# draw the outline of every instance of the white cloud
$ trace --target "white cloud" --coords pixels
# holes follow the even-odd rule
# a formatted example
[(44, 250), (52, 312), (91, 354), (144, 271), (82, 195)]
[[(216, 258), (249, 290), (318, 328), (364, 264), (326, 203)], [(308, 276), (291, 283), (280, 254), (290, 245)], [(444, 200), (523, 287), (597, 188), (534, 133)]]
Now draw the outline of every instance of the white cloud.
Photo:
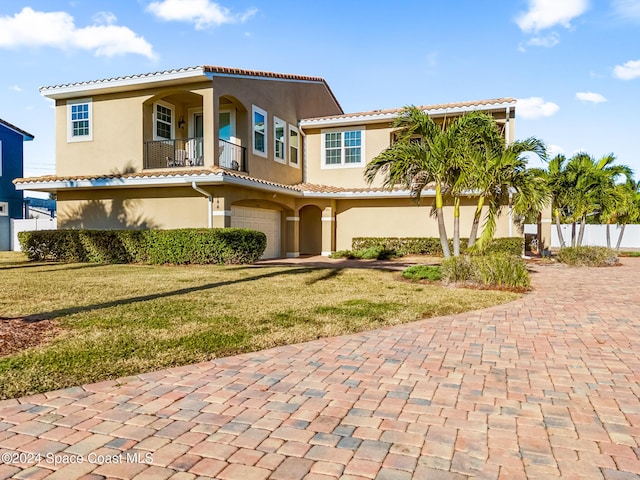
[(554, 32), (546, 36), (540, 37), (533, 37), (527, 41), (527, 45), (532, 46), (544, 47), (549, 48), (553, 47), (560, 42), (558, 34)]
[(517, 115), (523, 118), (532, 119), (543, 117), (548, 117), (554, 115), (559, 110), (559, 106), (552, 102), (545, 102), (543, 98), (539, 97), (532, 97), (524, 99), (517, 99)]
[(96, 13), (93, 17), (94, 22), (98, 24), (104, 24), (109, 25), (114, 23), (117, 21), (117, 17), (113, 14), (114, 13), (101, 11), (101, 12)]
[(557, 26), (561, 26), (567, 28), (571, 27), (570, 21), (583, 14), (588, 8), (589, 4), (588, 0), (529, 0), (529, 10), (521, 14), (516, 18), (516, 22), (522, 31), (528, 33), (537, 32)]
[(548, 144), (550, 145), (547, 145), (547, 152), (548, 158), (553, 158), (558, 155), (566, 153), (565, 152), (565, 150), (560, 146), (552, 144)]
[(633, 61), (628, 61), (622, 65), (615, 66), (613, 73), (614, 77), (624, 80), (631, 80), (640, 77), (640, 60)]
[[(23, 46), (32, 47), (51, 47), (65, 50), (74, 49), (89, 50), (94, 52), (96, 56), (113, 56), (131, 53), (145, 56), (151, 59), (155, 56), (151, 45), (142, 37), (137, 35), (127, 27), (108, 24), (104, 25), (93, 25), (81, 28), (75, 26), (73, 17), (65, 12), (42, 12), (26, 7), (12, 17), (8, 16), (0, 16), (0, 48), (15, 48)], [(115, 16), (111, 14), (103, 14), (100, 18), (104, 21), (115, 20)]]
[(161, 19), (167, 21), (181, 21), (195, 24), (196, 30), (201, 30), (226, 24), (243, 23), (256, 13), (258, 9), (250, 9), (241, 14), (234, 14), (229, 9), (209, 0), (162, 0), (153, 2), (148, 5), (147, 10)]
[(13, 85), (8, 88), (11, 90), (17, 92), (21, 92), (22, 90), (23, 89), (19, 86), (17, 85)]
[(576, 92), (576, 98), (584, 102), (599, 103), (605, 102), (608, 100), (604, 96), (598, 93), (590, 92)]
[(614, 9), (619, 16), (624, 18), (631, 19), (640, 19), (640, 0), (614, 0), (613, 5)]

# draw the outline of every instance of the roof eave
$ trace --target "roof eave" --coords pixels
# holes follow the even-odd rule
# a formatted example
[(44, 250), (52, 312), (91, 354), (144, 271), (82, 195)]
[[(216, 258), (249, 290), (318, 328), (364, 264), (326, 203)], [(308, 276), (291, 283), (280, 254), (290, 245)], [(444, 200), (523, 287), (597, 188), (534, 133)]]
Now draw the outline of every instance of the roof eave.
[[(402, 110), (377, 113), (373, 112), (366, 112), (359, 114), (332, 117), (304, 119), (300, 120), (300, 127), (304, 129), (327, 127), (334, 127), (369, 124), (391, 122), (399, 116)], [(433, 108), (434, 109), (426, 108), (422, 110), (431, 116), (437, 117), (455, 114), (461, 114), (476, 111), (483, 111), (500, 110), (507, 107), (516, 107), (516, 100), (506, 100), (501, 102), (453, 107)]]
[(194, 83), (209, 80), (212, 76), (205, 71), (203, 67), (194, 67), (138, 76), (126, 77), (79, 83), (46, 87), (39, 88), (42, 96), (56, 100), (72, 98), (87, 95), (93, 95), (145, 89), (153, 87), (166, 86), (189, 83)]

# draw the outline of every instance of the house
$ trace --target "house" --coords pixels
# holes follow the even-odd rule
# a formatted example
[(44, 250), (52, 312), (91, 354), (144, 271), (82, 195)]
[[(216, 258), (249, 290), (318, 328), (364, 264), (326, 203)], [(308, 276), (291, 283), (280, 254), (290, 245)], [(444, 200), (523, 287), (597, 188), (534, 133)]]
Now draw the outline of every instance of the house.
[[(261, 230), (268, 236), (264, 258), (293, 257), (303, 254), (327, 254), (338, 249), (350, 249), (353, 236), (437, 236), (437, 224), (429, 215), (431, 201), (427, 198), (417, 206), (407, 191), (382, 189), (380, 178), (370, 186), (362, 177), (366, 164), (393, 141), (392, 123), (402, 109), (352, 113), (345, 113), (324, 78), (208, 66), (202, 66), (138, 75), (43, 87), (40, 93), (56, 101), (56, 175), (16, 180), (17, 188), (57, 193), (59, 228), (127, 228), (246, 227)], [(512, 141), (516, 100), (508, 98), (422, 107), (437, 120), (475, 110), (487, 111), (501, 124), (507, 139)], [(501, 217), (496, 236), (520, 235), (508, 214)], [(476, 200), (468, 198), (462, 209), (463, 227), (471, 222)]]
[(33, 135), (0, 118), (0, 251), (6, 251), (11, 249), (11, 219), (23, 219), (23, 192), (15, 187), (12, 181), (17, 178), (23, 177), (24, 173), (23, 160), (23, 142), (34, 140)]

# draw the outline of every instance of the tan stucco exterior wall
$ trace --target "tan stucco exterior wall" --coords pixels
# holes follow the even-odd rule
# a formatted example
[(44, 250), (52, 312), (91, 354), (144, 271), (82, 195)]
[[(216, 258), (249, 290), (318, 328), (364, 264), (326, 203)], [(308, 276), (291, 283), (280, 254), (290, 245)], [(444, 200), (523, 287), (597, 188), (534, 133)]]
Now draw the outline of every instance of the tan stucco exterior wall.
[[(211, 91), (210, 83), (201, 83), (186, 85), (181, 90), (174, 87), (147, 89), (137, 91), (82, 97), (91, 100), (92, 140), (71, 142), (67, 141), (68, 125), (68, 109), (66, 100), (59, 100), (56, 104), (56, 174), (60, 176), (74, 176), (118, 173), (139, 171), (143, 170), (145, 141), (153, 140), (153, 102), (163, 97), (176, 95), (174, 114), (176, 120), (186, 115), (188, 107), (196, 105), (202, 106), (205, 101), (212, 101), (212, 94), (206, 95), (207, 90)], [(188, 133), (179, 131), (176, 127), (175, 137), (184, 139)], [(205, 121), (205, 128), (213, 123)]]
[(72, 191), (59, 191), (57, 197), (58, 219), (58, 228), (119, 229), (144, 229), (155, 228), (162, 229), (207, 227), (207, 198), (188, 187), (170, 187), (168, 188), (119, 189), (99, 189)]
[[(412, 199), (376, 199), (374, 200), (338, 200), (336, 208), (336, 250), (351, 249), (353, 237), (439, 237), (438, 228), (436, 218), (431, 216), (431, 199), (424, 199), (420, 205), (416, 205)], [(460, 238), (468, 238), (476, 206), (474, 199), (465, 199), (461, 207), (460, 216)], [(511, 231), (509, 227), (510, 219), (506, 207), (498, 220), (495, 237), (522, 236), (521, 232), (512, 224)], [(453, 206), (444, 206), (444, 213), (448, 238), (453, 238)], [(485, 207), (483, 214), (487, 212)]]
[(364, 164), (353, 166), (327, 167), (322, 164), (322, 133), (332, 131), (345, 131), (341, 128), (305, 130), (306, 155), (305, 170), (305, 181), (309, 183), (349, 188), (366, 188), (371, 186), (376, 187), (382, 185), (383, 176), (379, 175), (370, 186), (364, 178), (364, 172), (367, 164), (391, 144), (391, 134), (393, 130), (389, 123), (384, 124), (366, 125), (361, 127), (364, 133)]
[[(288, 126), (290, 125), (297, 128), (299, 119), (312, 116), (338, 114), (340, 110), (324, 85), (320, 83), (304, 82), (287, 82), (278, 80), (243, 78), (214, 77), (214, 105), (231, 100), (236, 104), (236, 136), (240, 144), (247, 148), (249, 176), (287, 184), (295, 184), (302, 182), (302, 140), (299, 136), (299, 164), (295, 166), (289, 163)], [(267, 112), (266, 157), (261, 156), (253, 153), (253, 140), (252, 109), (254, 105)], [(285, 157), (285, 164), (275, 160), (274, 145), (274, 116), (287, 123)]]

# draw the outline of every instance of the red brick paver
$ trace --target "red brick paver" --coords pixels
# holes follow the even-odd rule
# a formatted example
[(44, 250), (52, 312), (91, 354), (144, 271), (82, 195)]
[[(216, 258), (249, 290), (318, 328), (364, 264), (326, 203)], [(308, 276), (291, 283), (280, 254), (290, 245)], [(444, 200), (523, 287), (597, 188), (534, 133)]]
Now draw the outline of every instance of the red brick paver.
[(560, 266), (535, 267), (532, 292), (511, 304), (353, 335), (321, 340), (0, 402), (0, 478), (170, 478), (273, 479), (302, 478), (450, 479), (589, 478), (640, 478), (640, 301), (637, 293), (640, 259), (623, 259), (622, 267), (573, 269)]

